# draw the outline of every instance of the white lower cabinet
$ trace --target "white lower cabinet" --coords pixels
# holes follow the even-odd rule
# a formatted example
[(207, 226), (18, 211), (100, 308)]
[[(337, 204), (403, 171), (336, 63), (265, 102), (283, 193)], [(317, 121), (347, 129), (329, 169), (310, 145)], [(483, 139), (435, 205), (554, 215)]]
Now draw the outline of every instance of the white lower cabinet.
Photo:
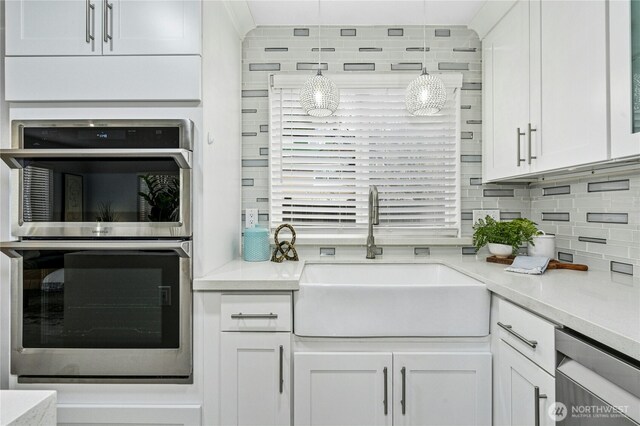
[(290, 382), (291, 364), (291, 333), (229, 332), (223, 332), (221, 338), (221, 425), (259, 425), (264, 426), (273, 425), (286, 426), (291, 424)]
[(379, 353), (345, 353), (296, 353), (294, 357), (295, 425), (340, 425), (347, 426), (364, 425), (377, 426), (392, 424), (392, 387), (391, 377), (393, 356), (391, 352)]
[(528, 359), (505, 342), (501, 340), (499, 343), (500, 359), (499, 369), (500, 385), (498, 397), (502, 406), (501, 412), (507, 418), (497, 419), (496, 423), (501, 425), (534, 426), (550, 426), (555, 424), (554, 420), (548, 413), (549, 408), (555, 401), (555, 378)]
[(437, 425), (441, 426), (458, 425), (462, 426), (473, 425), (491, 425), (491, 354), (487, 353), (394, 353), (393, 359), (394, 367), (394, 425)]
[(295, 396), (295, 422), (296, 426), (311, 425), (491, 425), (491, 353), (378, 353), (362, 352), (342, 353), (311, 353), (296, 353), (294, 358)]

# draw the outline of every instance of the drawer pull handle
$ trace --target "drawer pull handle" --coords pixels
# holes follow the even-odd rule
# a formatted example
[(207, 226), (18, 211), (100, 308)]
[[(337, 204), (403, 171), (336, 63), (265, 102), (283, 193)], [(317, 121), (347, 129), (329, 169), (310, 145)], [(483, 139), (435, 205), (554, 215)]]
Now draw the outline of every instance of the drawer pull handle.
[(402, 382), (401, 391), (401, 401), (402, 415), (406, 415), (406, 368), (402, 366), (401, 371), (401, 384)]
[(525, 161), (526, 160), (521, 158), (521, 152), (520, 137), (525, 135), (525, 133), (520, 131), (522, 130), (518, 126), (517, 131), (517, 167), (520, 167), (520, 163)]
[(513, 330), (511, 325), (507, 325), (497, 321), (497, 325), (512, 335), (516, 338), (529, 346), (534, 349), (537, 347), (537, 341), (533, 340), (529, 340)]
[(548, 395), (544, 394), (540, 394), (540, 390), (538, 386), (534, 386), (534, 404), (535, 402), (534, 411), (534, 425), (536, 426), (540, 426), (540, 399), (546, 399)]
[(283, 363), (284, 351), (283, 345), (280, 345), (279, 348), (279, 393), (281, 394), (283, 393), (284, 381)]
[(384, 415), (387, 416), (388, 414), (388, 371), (387, 367), (383, 367), (383, 376), (384, 384), (383, 382), (384, 392), (384, 397), (383, 401), (384, 411)]
[(244, 314), (240, 312), (241, 313), (233, 314), (231, 315), (231, 319), (276, 319), (278, 318), (278, 314), (271, 313), (265, 314)]

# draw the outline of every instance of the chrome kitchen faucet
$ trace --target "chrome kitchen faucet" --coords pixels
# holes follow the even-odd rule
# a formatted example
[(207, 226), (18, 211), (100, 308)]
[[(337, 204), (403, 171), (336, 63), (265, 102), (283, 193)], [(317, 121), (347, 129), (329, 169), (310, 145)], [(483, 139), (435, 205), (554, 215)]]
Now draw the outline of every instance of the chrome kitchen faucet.
[(367, 249), (366, 259), (375, 259), (376, 255), (376, 247), (373, 232), (373, 225), (379, 225), (379, 200), (377, 187), (374, 185), (370, 185), (369, 189), (368, 208), (368, 226)]

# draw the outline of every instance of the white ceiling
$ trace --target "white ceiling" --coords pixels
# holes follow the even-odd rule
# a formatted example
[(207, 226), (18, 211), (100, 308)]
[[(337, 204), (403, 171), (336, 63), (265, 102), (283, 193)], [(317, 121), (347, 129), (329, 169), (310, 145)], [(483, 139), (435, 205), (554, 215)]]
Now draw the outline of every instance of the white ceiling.
[[(423, 0), (321, 0), (321, 25), (347, 25), (351, 26), (368, 25), (423, 25)], [(247, 4), (257, 26), (290, 25), (318, 25), (318, 0), (248, 0)], [(467, 25), (475, 15), (486, 0), (426, 0), (426, 23), (430, 25)]]

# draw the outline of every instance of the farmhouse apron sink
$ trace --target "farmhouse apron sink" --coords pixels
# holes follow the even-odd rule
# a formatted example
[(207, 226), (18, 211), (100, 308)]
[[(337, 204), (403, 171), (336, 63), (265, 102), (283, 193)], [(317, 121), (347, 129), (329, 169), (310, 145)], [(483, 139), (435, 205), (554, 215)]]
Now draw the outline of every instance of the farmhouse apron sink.
[(484, 284), (442, 264), (357, 264), (306, 264), (301, 278), (299, 291), (294, 293), (294, 331), (296, 335), (312, 337), (463, 337), (486, 336), (489, 332), (490, 295)]

